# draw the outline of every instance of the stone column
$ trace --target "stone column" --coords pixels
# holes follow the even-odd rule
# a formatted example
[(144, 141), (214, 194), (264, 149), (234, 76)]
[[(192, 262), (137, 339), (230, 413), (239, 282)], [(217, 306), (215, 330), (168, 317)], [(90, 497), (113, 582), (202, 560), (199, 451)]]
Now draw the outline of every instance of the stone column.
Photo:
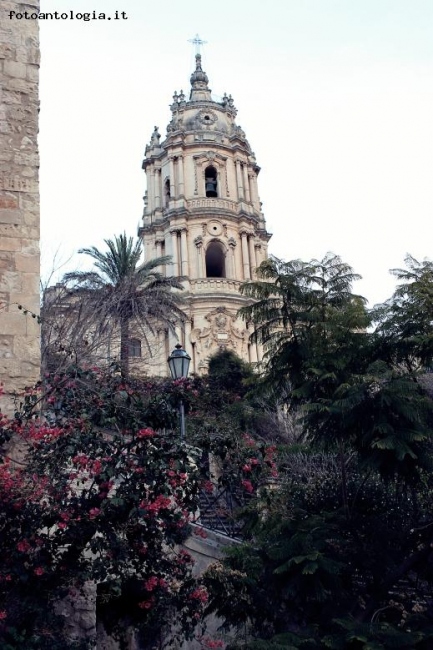
[(251, 201), (256, 208), (257, 208), (258, 204), (258, 196), (257, 189), (256, 176), (254, 172), (249, 173), (249, 181), (250, 193)]
[(229, 277), (233, 278), (237, 278), (236, 270), (235, 255), (235, 249), (237, 244), (235, 238), (231, 237), (228, 242), (230, 254), (229, 252), (229, 271), (230, 275)]
[(178, 192), (180, 196), (184, 196), (184, 175), (183, 156), (178, 156), (177, 160), (178, 174)]
[(161, 257), (162, 255), (162, 247), (163, 241), (159, 239), (156, 239), (155, 244), (156, 257)]
[(244, 198), (243, 186), (242, 181), (242, 177), (241, 162), (238, 160), (236, 160), (236, 178), (238, 193), (238, 200), (243, 200)]
[(262, 257), (262, 247), (260, 243), (255, 243), (256, 264), (256, 269), (258, 268), (263, 260)]
[(243, 182), (244, 186), (245, 200), (250, 203), (250, 191), (249, 186), (248, 171), (247, 166), (245, 163), (243, 166)]
[(190, 355), (192, 361), (193, 355), (191, 340), (191, 323), (190, 319), (185, 321), (184, 333), (185, 339), (184, 344), (184, 348), (189, 355)]
[(242, 254), (243, 270), (243, 277), (245, 281), (251, 279), (248, 248), (248, 243), (247, 239), (248, 235), (247, 231), (240, 231), (241, 241)]
[(173, 157), (170, 157), (169, 162), (170, 187), (170, 193), (171, 197), (169, 198), (173, 199), (177, 197), (176, 187), (175, 182), (175, 177), (174, 162)]
[(197, 278), (204, 278), (206, 274), (205, 273), (203, 254), (203, 240), (201, 236), (195, 237), (194, 243), (196, 247), (197, 271)]
[(249, 254), (251, 279), (253, 279), (255, 271), (257, 265), (256, 260), (254, 242), (254, 236), (252, 235), (251, 234), (248, 238), (249, 250)]
[(156, 204), (156, 171), (154, 167), (150, 167), (149, 186), (149, 192), (148, 197), (149, 205), (151, 213), (155, 210)]
[(187, 245), (187, 228), (182, 228), (180, 232), (181, 236), (181, 269), (182, 269), (181, 273), (184, 277), (189, 275), (189, 265)]
[(2, 410), (9, 412), (14, 409), (8, 395), (14, 392), (21, 393), (25, 387), (34, 384), (39, 377), (40, 367), (39, 285), (39, 231), (40, 221), (38, 169), (39, 161), (37, 141), (39, 100), (38, 95), (39, 69), (39, 33), (37, 20), (7, 19), (7, 11), (38, 13), (40, 5), (39, 0), (26, 0), (25, 4), (16, 0), (10, 0), (2, 5), (2, 25), (0, 32), (0, 237), (1, 244), (0, 253), (0, 380), (4, 385), (5, 395), (1, 402)]
[(255, 342), (253, 342), (249, 344), (249, 351), (250, 363), (257, 363), (258, 359), (257, 351), (257, 347)]
[(155, 206), (154, 204), (155, 209), (160, 209), (161, 205), (161, 169), (159, 168), (155, 168), (154, 173), (155, 173), (154, 178), (154, 192)]
[(177, 242), (178, 236), (178, 232), (179, 231), (175, 230), (170, 231), (172, 247), (172, 276), (179, 276), (178, 250)]

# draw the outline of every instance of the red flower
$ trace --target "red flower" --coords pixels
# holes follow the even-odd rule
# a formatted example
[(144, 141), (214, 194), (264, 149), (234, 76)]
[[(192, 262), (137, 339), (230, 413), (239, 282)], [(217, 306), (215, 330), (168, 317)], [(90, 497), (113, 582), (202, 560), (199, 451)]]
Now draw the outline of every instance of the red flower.
[(38, 567), (34, 569), (34, 571), (35, 575), (40, 576), (44, 574), (44, 569), (42, 567)]
[(158, 586), (158, 578), (155, 576), (153, 576), (146, 580), (144, 584), (146, 590), (149, 591), (153, 591), (156, 586)]
[(191, 593), (189, 597), (190, 599), (194, 599), (199, 601), (202, 603), (207, 603), (209, 596), (207, 591), (205, 587), (199, 587), (192, 592)]
[(7, 618), (7, 614), (5, 610), (0, 610), (0, 620), (5, 620)]
[(152, 601), (150, 600), (146, 600), (148, 601), (143, 601), (139, 603), (138, 604), (139, 607), (143, 609), (150, 609), (152, 606)]
[(27, 552), (32, 548), (27, 540), (22, 540), (17, 543), (17, 547), (18, 551), (23, 552)]
[(254, 491), (254, 488), (250, 480), (242, 480), (241, 483), (245, 490), (250, 493)]
[(153, 437), (155, 434), (154, 430), (150, 428), (146, 428), (144, 429), (140, 429), (137, 433), (137, 438), (146, 438)]
[(99, 508), (92, 508), (89, 512), (89, 514), (90, 518), (94, 518), (98, 516), (100, 513), (101, 512)]

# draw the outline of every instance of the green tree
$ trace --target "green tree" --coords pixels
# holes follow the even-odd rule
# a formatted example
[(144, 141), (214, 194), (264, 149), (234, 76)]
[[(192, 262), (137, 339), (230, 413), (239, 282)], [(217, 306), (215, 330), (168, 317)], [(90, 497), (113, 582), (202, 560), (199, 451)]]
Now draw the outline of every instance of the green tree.
[(428, 311), (431, 285), (428, 265), (413, 264), (408, 271), (397, 271), (397, 278), (404, 281), (384, 309), (378, 333), (369, 331), (370, 317), (361, 298), (352, 293), (351, 282), (358, 276), (336, 256), (328, 255), (323, 260), (283, 262), (271, 259), (259, 268), (259, 281), (244, 286), (244, 293), (257, 301), (242, 311), (255, 326), (255, 338), (265, 346), (266, 353), (262, 379), (264, 387), (285, 392), (288, 409), (297, 408), (303, 428), (301, 449), (289, 448), (279, 464), (282, 488), (262, 494), (260, 502), (253, 504), (251, 540), (233, 549), (223, 564), (210, 569), (207, 575), (212, 609), (243, 630), (236, 647), (264, 649), (327, 648), (338, 650), (384, 650), (391, 647), (428, 650), (433, 640), (431, 547), (433, 542), (430, 502), (431, 488), (433, 403), (418, 375), (428, 357), (430, 315)]
[(94, 247), (79, 250), (94, 259), (95, 270), (68, 273), (63, 277), (68, 289), (68, 299), (84, 307), (88, 328), (94, 327), (99, 332), (111, 331), (117, 326), (120, 331), (120, 356), (122, 375), (129, 376), (129, 344), (132, 328), (140, 332), (147, 345), (149, 332), (154, 335), (157, 325), (162, 325), (174, 331), (175, 324), (185, 316), (181, 308), (181, 297), (178, 292), (182, 288), (181, 279), (164, 275), (157, 269), (170, 261), (170, 257), (160, 257), (141, 263), (142, 247), (142, 240), (135, 241), (124, 233), (114, 238), (105, 240), (108, 250), (102, 251)]
[(408, 254), (405, 259), (406, 268), (392, 270), (391, 272), (397, 279), (399, 283), (392, 297), (385, 304), (376, 306), (373, 311), (373, 317), (377, 324), (376, 331), (380, 353), (391, 364), (398, 366), (403, 366), (409, 371), (421, 370), (432, 365), (433, 357), (433, 262), (428, 260), (420, 262)]

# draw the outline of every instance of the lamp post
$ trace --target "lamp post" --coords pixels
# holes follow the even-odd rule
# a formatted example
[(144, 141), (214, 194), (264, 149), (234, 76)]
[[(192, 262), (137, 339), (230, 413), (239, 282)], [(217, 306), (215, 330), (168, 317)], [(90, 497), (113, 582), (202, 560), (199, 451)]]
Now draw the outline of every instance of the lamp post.
[[(189, 366), (191, 358), (179, 343), (176, 345), (168, 360), (167, 359), (171, 374), (173, 380), (184, 378), (188, 377)], [(185, 435), (185, 417), (183, 400), (180, 400), (180, 427), (181, 439), (184, 439)]]

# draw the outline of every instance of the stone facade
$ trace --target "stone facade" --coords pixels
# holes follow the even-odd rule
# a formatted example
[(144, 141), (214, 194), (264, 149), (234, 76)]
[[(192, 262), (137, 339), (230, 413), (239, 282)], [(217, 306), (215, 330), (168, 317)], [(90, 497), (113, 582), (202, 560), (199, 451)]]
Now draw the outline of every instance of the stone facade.
[(28, 0), (24, 3), (16, 0), (2, 0), (0, 11), (1, 16), (0, 29), (0, 380), (4, 385), (6, 394), (22, 390), (36, 381), (39, 375), (40, 362), (38, 313), (39, 315), (39, 198), (38, 175), (39, 160), (37, 143), (38, 119), (39, 38), (38, 20), (9, 19), (9, 11), (39, 11), (39, 0)]
[[(195, 70), (191, 76), (191, 89), (188, 101), (182, 91), (174, 94), (171, 106), (172, 119), (168, 126), (166, 139), (162, 142), (158, 127), (154, 128), (150, 142), (146, 147), (143, 165), (147, 179), (143, 224), (139, 231), (143, 241), (146, 260), (163, 255), (172, 255), (172, 261), (163, 271), (168, 275), (183, 276), (185, 291), (188, 298), (187, 318), (177, 332), (177, 337), (192, 358), (191, 372), (201, 373), (206, 370), (209, 357), (222, 348), (230, 348), (246, 361), (254, 363), (260, 360), (260, 350), (248, 340), (250, 332), (246, 323), (237, 317), (238, 309), (247, 302), (239, 292), (240, 283), (253, 279), (256, 267), (267, 258), (267, 244), (270, 236), (267, 232), (258, 192), (257, 177), (260, 170), (245, 134), (235, 121), (237, 112), (232, 97), (226, 95), (219, 101), (213, 100), (206, 73), (202, 70), (201, 57), (197, 53)], [(178, 341), (161, 330), (157, 346), (162, 352), (158, 374), (167, 374), (167, 356)]]

